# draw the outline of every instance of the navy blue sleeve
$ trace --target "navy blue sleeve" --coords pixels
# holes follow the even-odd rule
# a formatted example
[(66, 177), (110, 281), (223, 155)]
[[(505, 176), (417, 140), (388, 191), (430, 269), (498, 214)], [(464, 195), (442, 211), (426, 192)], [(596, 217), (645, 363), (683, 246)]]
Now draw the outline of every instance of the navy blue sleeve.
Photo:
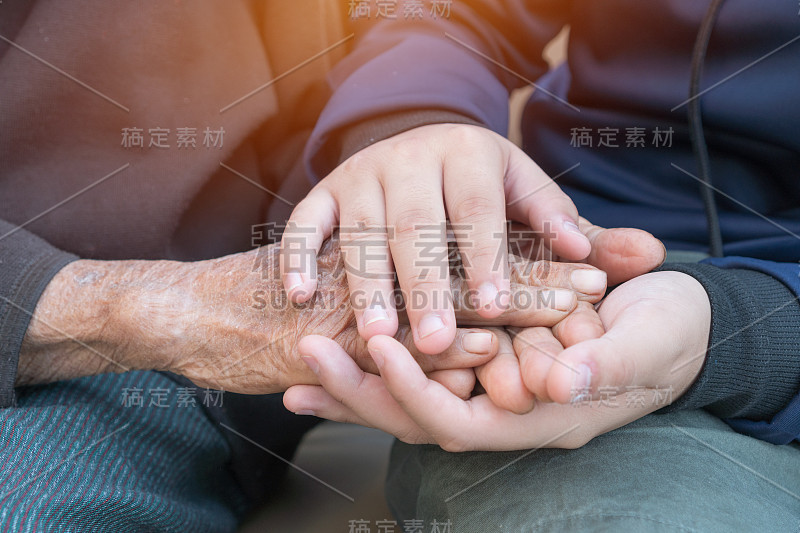
[(388, 20), (377, 24), (358, 40), (352, 53), (335, 68), (330, 77), (334, 92), (319, 120), (306, 149), (305, 158), (309, 175), (317, 179), (325, 176), (339, 161), (340, 149), (333, 140), (338, 133), (360, 122), (405, 111), (446, 111), (485, 126), (504, 136), (508, 129), (508, 97), (511, 89), (525, 85), (525, 80), (534, 81), (546, 72), (547, 64), (542, 55), (544, 48), (564, 26), (572, 2), (564, 0), (469, 0), (453, 3), (449, 17), (432, 17), (428, 5), (424, 18), (415, 20), (404, 19), (400, 13), (397, 20)]
[(737, 257), (710, 259), (700, 264), (666, 264), (660, 270), (675, 270), (691, 275), (703, 285), (709, 295), (712, 311), (711, 334), (704, 367), (696, 381), (683, 397), (663, 411), (679, 409), (704, 408), (724, 419), (738, 431), (775, 444), (786, 444), (800, 438), (800, 265)]

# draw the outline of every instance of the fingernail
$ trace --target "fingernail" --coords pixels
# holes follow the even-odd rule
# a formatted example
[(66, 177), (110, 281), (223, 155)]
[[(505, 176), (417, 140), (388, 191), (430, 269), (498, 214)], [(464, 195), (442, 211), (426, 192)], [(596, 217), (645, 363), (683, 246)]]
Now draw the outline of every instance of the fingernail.
[(574, 233), (582, 236), (585, 237), (585, 236), (580, 230), (578, 226), (573, 221), (569, 220), (565, 220), (562, 225), (564, 229), (572, 233)]
[(591, 394), (590, 391), (592, 376), (592, 372), (589, 366), (585, 364), (580, 364), (577, 368), (577, 373), (574, 377), (573, 386), (573, 390), (581, 394)]
[(479, 286), (474, 304), (477, 308), (488, 307), (497, 299), (499, 291), (493, 283), (489, 282), (485, 282)]
[(419, 323), (418, 328), (419, 339), (423, 339), (438, 332), (445, 328), (445, 324), (439, 315), (435, 314), (426, 315)]
[(296, 415), (305, 416), (316, 416), (316, 414), (314, 411), (306, 409), (302, 409), (304, 410), (299, 410), (295, 412)]
[(298, 273), (290, 273), (286, 275), (286, 284), (288, 287), (287, 292), (290, 292), (298, 287), (303, 286), (303, 281), (302, 276)]
[(579, 269), (572, 272), (570, 277), (573, 288), (578, 291), (587, 294), (593, 294), (602, 293), (606, 287), (607, 278), (606, 273), (600, 270)]
[(493, 338), (491, 333), (477, 332), (469, 333), (464, 336), (462, 343), (463, 348), (468, 352), (475, 354), (488, 354), (491, 350)]
[(310, 356), (301, 356), (301, 358), (304, 362), (311, 370), (315, 375), (319, 375), (319, 366), (318, 362), (314, 357)]
[(568, 290), (560, 290), (546, 290), (541, 293), (542, 302), (547, 306), (562, 312), (571, 311), (575, 304), (575, 292)]
[(381, 370), (383, 369), (385, 360), (385, 356), (381, 350), (377, 348), (369, 348), (369, 351), (376, 365)]
[(363, 318), (365, 326), (368, 326), (373, 323), (381, 321), (388, 320), (389, 318), (388, 314), (385, 309), (378, 305), (368, 308), (364, 311)]

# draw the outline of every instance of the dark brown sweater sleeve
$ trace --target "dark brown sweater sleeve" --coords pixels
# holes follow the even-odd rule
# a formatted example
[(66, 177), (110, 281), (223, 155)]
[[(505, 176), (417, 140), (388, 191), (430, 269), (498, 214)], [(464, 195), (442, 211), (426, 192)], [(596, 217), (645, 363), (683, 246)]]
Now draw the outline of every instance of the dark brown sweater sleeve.
[(10, 223), (0, 220), (0, 408), (12, 407), (15, 403), (14, 385), (16, 380), (20, 349), (32, 315), (38, 301), (45, 288), (56, 273), (69, 263), (77, 259), (74, 255), (59, 250), (33, 234)]

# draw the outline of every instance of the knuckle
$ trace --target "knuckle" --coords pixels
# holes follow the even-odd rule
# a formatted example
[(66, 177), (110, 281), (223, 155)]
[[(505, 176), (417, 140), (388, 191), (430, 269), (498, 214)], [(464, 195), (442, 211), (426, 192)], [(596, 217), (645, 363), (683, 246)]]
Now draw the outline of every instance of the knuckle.
[(429, 294), (437, 292), (442, 293), (449, 293), (449, 283), (445, 283), (446, 280), (440, 280), (426, 272), (412, 275), (404, 277), (405, 286), (412, 295), (415, 293), (420, 293)]
[(430, 211), (420, 208), (408, 208), (399, 212), (393, 222), (395, 234), (398, 239), (409, 239), (415, 237), (420, 230), (426, 227), (436, 226), (437, 222), (431, 215)]
[(322, 228), (316, 226), (310, 223), (296, 223), (292, 222), (285, 227), (281, 239), (280, 249), (285, 253), (304, 253), (312, 251), (316, 253), (317, 249), (322, 241), (324, 233)]
[(458, 220), (474, 220), (472, 219), (482, 220), (497, 212), (499, 207), (496, 202), (489, 198), (484, 193), (477, 191), (468, 191), (460, 197), (454, 206), (452, 215)]
[(608, 358), (600, 367), (600, 382), (614, 386), (621, 387), (632, 384), (637, 385), (644, 385), (644, 383), (637, 383), (637, 375), (635, 358), (621, 355), (618, 347), (610, 340), (606, 337), (601, 337), (595, 341), (606, 345), (600, 350), (604, 353), (608, 354)]
[(529, 278), (532, 285), (547, 285), (553, 273), (552, 263), (550, 261), (540, 260), (541, 261), (536, 261), (530, 265), (531, 270), (530, 271)]
[(617, 369), (616, 370), (610, 381), (613, 383), (630, 384), (635, 384), (636, 380), (635, 375), (636, 377), (635, 363), (629, 357), (617, 357), (617, 364), (613, 366)]
[(451, 126), (447, 134), (449, 140), (462, 147), (469, 148), (477, 146), (484, 147), (486, 144), (486, 139), (488, 131), (480, 127), (464, 124), (456, 124)]
[(375, 156), (372, 154), (376, 149), (373, 145), (354, 154), (347, 159), (331, 177), (337, 176), (345, 180), (351, 180), (357, 176), (362, 176), (366, 173), (376, 173), (378, 166)]
[(362, 370), (356, 378), (357, 382), (354, 387), (354, 392), (356, 396), (362, 391), (368, 387), (367, 378), (367, 373)]
[(429, 150), (429, 143), (423, 136), (416, 134), (410, 134), (394, 141), (391, 145), (391, 152), (392, 156), (405, 160), (417, 160)]
[(528, 353), (534, 358), (544, 357), (552, 360), (556, 360), (561, 349), (560, 345), (555, 342), (537, 339), (532, 341), (525, 346), (525, 348), (532, 350)]
[(373, 240), (385, 234), (385, 223), (382, 218), (369, 214), (366, 209), (358, 209), (353, 218), (350, 222), (347, 227), (340, 227), (340, 234), (350, 240), (367, 238)]
[[(469, 260), (461, 258), (465, 266), (465, 267), (477, 265), (492, 265), (494, 271), (501, 268), (502, 265), (499, 260), (500, 258), (500, 250), (499, 246), (493, 246), (489, 245), (479, 246), (474, 245), (463, 251), (462, 256), (467, 255)], [(489, 271), (488, 267), (483, 270)]]

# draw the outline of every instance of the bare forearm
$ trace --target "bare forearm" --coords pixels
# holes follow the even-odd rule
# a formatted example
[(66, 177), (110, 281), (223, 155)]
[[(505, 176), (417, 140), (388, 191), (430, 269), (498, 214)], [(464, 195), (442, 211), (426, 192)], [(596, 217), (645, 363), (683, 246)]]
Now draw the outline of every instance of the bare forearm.
[(284, 320), (255, 307), (251, 296), (257, 292), (270, 292), (272, 286), (280, 291), (276, 250), (274, 246), (257, 251), (200, 262), (154, 261), (76, 261), (63, 268), (50, 282), (36, 306), (21, 349), (16, 386), (44, 383), (111, 372), (119, 373), (131, 370), (167, 370), (180, 373), (191, 373), (187, 368), (209, 373), (222, 354), (229, 355), (243, 349), (241, 344), (252, 350), (265, 343), (265, 333), (276, 334), (282, 329), (293, 330), (293, 323), (283, 329)]
[[(276, 245), (217, 259), (192, 263), (165, 261), (77, 261), (62, 269), (51, 281), (38, 303), (21, 349), (16, 385), (27, 385), (128, 370), (167, 370), (187, 377), (199, 385), (252, 394), (276, 393), (298, 383), (316, 383), (316, 378), (298, 356), (297, 343), (305, 335), (323, 335), (346, 347), (362, 368), (371, 369), (374, 364), (356, 328), (350, 294), (337, 241), (327, 241), (318, 255), (318, 289), (314, 297), (303, 305), (290, 305), (283, 290), (279, 268), (279, 250)], [(571, 270), (590, 268), (582, 265), (553, 264), (544, 269), (513, 267), (515, 292), (530, 291), (529, 305), (507, 312), (497, 321), (510, 324), (550, 326), (562, 319), (568, 312), (550, 309), (539, 293), (554, 287), (568, 288)], [(466, 306), (457, 315), (463, 323), (480, 323), (475, 311)], [(456, 278), (453, 290), (460, 295), (466, 294), (464, 281)], [(481, 359), (470, 353), (469, 367), (480, 363)], [(602, 292), (580, 298), (595, 301), (600, 298)], [(421, 362), (431, 368), (431, 357), (425, 356)], [(412, 341), (412, 336), (401, 333), (401, 337)]]
[(110, 372), (119, 372), (156, 365), (140, 355), (146, 351), (130, 349), (144, 340), (140, 331), (135, 331), (136, 314), (141, 310), (132, 308), (134, 291), (139, 290), (144, 280), (151, 278), (159, 262), (133, 261), (97, 261), (81, 260), (69, 264), (53, 278), (37, 304), (21, 349), (16, 385), (30, 385)]

